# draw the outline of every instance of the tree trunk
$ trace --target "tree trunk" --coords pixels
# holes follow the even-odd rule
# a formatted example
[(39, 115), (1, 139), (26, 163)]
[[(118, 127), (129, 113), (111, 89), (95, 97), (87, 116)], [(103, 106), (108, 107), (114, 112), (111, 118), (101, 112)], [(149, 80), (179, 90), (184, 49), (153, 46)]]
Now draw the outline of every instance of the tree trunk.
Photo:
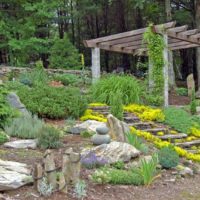
[[(195, 3), (195, 14), (196, 28), (200, 29), (200, 1), (198, 0), (196, 0)], [(200, 46), (198, 49), (197, 47), (196, 54), (196, 61), (198, 76), (198, 88), (199, 88), (198, 90), (200, 91)]]

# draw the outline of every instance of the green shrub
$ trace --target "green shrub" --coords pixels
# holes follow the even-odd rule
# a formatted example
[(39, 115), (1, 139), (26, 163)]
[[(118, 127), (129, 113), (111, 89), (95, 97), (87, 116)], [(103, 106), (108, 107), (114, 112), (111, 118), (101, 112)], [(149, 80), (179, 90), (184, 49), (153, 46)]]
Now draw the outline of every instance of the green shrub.
[(176, 93), (180, 96), (188, 96), (188, 92), (187, 88), (176, 88)]
[(54, 80), (59, 81), (64, 85), (66, 86), (70, 85), (74, 85), (74, 86), (79, 84), (80, 83), (80, 79), (77, 75), (71, 74), (63, 74), (59, 75), (61, 74), (56, 74), (53, 78)]
[(117, 162), (113, 164), (112, 163), (112, 167), (116, 168), (117, 169), (124, 169), (125, 167), (125, 165), (123, 161), (119, 161)]
[(53, 119), (62, 119), (70, 117), (77, 118), (82, 115), (87, 107), (87, 102), (84, 96), (82, 95), (81, 94), (79, 89), (73, 88), (58, 88), (46, 86), (39, 86), (32, 89), (28, 88), (19, 89), (18, 94), (21, 100), (25, 105), (32, 113), (36, 114), (40, 117), (48, 118)]
[(146, 145), (143, 143), (141, 138), (140, 138), (135, 134), (128, 132), (127, 134), (126, 132), (126, 137), (128, 141), (128, 143), (135, 147), (137, 149), (144, 153), (147, 153), (148, 152), (148, 148), (147, 145)]
[(192, 115), (196, 114), (196, 109), (197, 105), (195, 97), (195, 90), (193, 90), (192, 93), (191, 101), (190, 106), (190, 110)]
[(59, 130), (53, 127), (49, 126), (43, 126), (39, 131), (37, 135), (38, 141), (38, 146), (44, 149), (51, 148), (58, 148), (63, 144), (60, 141), (60, 134)]
[(97, 183), (103, 184), (108, 183), (115, 184), (132, 185), (143, 185), (143, 179), (141, 175), (137, 172), (129, 171), (119, 169), (105, 168), (107, 167), (96, 170), (92, 175), (92, 180)]
[(118, 90), (117, 93), (111, 93), (111, 112), (114, 116), (120, 120), (124, 119), (123, 118), (123, 108), (122, 99), (122, 95)]
[(5, 127), (5, 132), (10, 136), (26, 139), (32, 139), (37, 138), (37, 135), (39, 131), (43, 126), (44, 125), (43, 121), (42, 121), (37, 118), (37, 116), (33, 116), (29, 113), (23, 115), (18, 118), (13, 119), (13, 120), (10, 125)]
[(163, 103), (163, 97), (159, 95), (154, 95), (146, 93), (144, 95), (144, 103), (152, 106), (161, 106)]
[(88, 138), (92, 137), (95, 133), (96, 132), (87, 131), (83, 131), (79, 134), (84, 138)]
[(170, 107), (165, 109), (164, 108), (165, 120), (164, 124), (165, 123), (178, 131), (185, 133), (187, 133), (190, 128), (195, 124), (199, 124), (200, 126), (200, 119), (198, 118), (193, 117), (187, 112), (181, 108)]
[(157, 172), (156, 168), (158, 163), (158, 156), (159, 155), (155, 154), (151, 157), (153, 158), (149, 161), (148, 161), (144, 159), (141, 160), (140, 173), (143, 178), (144, 184), (146, 185), (150, 185), (156, 177), (156, 172)]
[(140, 91), (140, 86), (137, 80), (133, 76), (123, 75), (110, 75), (101, 79), (94, 84), (91, 89), (91, 93), (93, 97), (94, 101), (105, 103), (109, 105), (113, 104), (112, 103), (112, 94), (121, 94), (121, 100), (123, 105), (126, 105), (132, 103), (139, 103), (140, 99), (141, 89)]
[(13, 109), (11, 108), (6, 99), (6, 97), (8, 93), (8, 92), (4, 86), (0, 85), (0, 128), (2, 128), (8, 124), (12, 117), (13, 118), (15, 115), (15, 113)]
[(170, 169), (168, 168), (176, 167), (178, 165), (179, 161), (179, 156), (175, 150), (171, 147), (165, 147), (161, 149), (160, 150), (158, 154), (159, 163), (160, 163), (162, 167), (166, 168)]
[(4, 132), (0, 130), (0, 145), (5, 143), (6, 142), (10, 141), (9, 140), (9, 136), (4, 133)]
[(48, 81), (48, 76), (44, 69), (42, 68), (44, 67), (36, 67), (30, 71), (25, 72), (21, 74), (20, 73), (19, 80), (19, 81), (25, 85), (32, 86), (43, 85), (47, 83)]
[(57, 68), (74, 69), (81, 69), (82, 65), (81, 67), (80, 55), (78, 54), (78, 50), (72, 45), (68, 37), (66, 36), (62, 39), (56, 39), (53, 45), (50, 50), (50, 58), (49, 56), (50, 66), (53, 68)]

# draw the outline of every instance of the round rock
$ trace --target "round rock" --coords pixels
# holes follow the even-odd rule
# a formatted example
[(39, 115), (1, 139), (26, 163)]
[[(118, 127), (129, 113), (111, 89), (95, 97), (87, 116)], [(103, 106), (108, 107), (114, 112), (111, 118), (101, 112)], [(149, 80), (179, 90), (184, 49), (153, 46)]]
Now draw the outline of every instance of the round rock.
[(105, 135), (108, 134), (109, 130), (107, 126), (100, 126), (96, 128), (96, 132), (101, 135)]
[(94, 145), (97, 145), (106, 144), (110, 143), (111, 139), (109, 135), (102, 135), (96, 134), (92, 136), (91, 140)]

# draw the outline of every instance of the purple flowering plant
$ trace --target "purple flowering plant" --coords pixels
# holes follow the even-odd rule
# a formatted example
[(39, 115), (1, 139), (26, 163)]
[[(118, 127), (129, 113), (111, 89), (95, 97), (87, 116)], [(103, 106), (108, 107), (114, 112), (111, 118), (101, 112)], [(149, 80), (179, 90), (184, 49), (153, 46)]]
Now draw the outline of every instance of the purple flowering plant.
[(81, 159), (81, 164), (85, 167), (89, 169), (100, 167), (105, 165), (109, 163), (104, 158), (96, 156), (96, 155), (93, 151), (89, 151), (87, 154), (82, 156)]

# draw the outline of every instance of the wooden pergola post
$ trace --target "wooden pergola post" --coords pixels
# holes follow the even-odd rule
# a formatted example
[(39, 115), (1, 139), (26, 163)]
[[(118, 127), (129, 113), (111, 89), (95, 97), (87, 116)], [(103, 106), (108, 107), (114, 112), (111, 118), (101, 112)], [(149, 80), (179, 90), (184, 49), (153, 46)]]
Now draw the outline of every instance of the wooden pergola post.
[(100, 77), (100, 49), (96, 47), (94, 48), (92, 48), (92, 82), (95, 83)]
[(165, 45), (163, 52), (164, 65), (163, 70), (164, 86), (164, 107), (168, 107), (169, 103), (169, 92), (168, 94), (169, 89), (169, 85), (168, 81), (169, 79), (168, 74), (169, 76), (168, 71), (168, 57), (169, 59), (168, 52), (168, 37), (167, 33), (164, 33), (163, 35), (164, 43), (164, 47)]

